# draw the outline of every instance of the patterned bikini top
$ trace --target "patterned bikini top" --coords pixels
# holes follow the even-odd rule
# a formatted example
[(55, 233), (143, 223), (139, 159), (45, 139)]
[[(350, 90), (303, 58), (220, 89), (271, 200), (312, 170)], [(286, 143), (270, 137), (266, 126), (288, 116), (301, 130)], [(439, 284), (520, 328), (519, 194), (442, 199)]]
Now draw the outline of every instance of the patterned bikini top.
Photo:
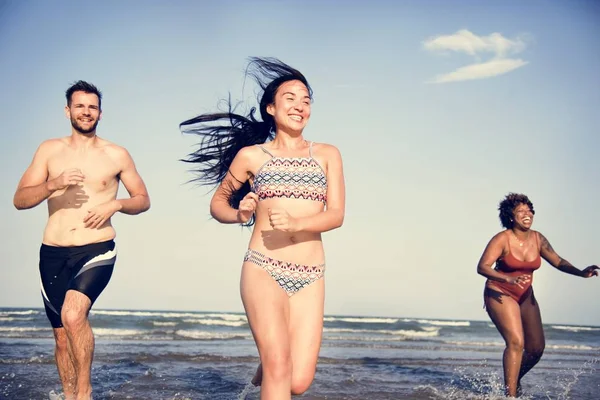
[(288, 198), (303, 199), (322, 202), (326, 205), (327, 197), (327, 179), (323, 169), (319, 164), (312, 156), (312, 148), (313, 142), (311, 142), (309, 148), (309, 157), (274, 157), (267, 149), (259, 145), (262, 150), (271, 157), (259, 169), (255, 176), (251, 187), (252, 191), (258, 195), (260, 201), (273, 198)]

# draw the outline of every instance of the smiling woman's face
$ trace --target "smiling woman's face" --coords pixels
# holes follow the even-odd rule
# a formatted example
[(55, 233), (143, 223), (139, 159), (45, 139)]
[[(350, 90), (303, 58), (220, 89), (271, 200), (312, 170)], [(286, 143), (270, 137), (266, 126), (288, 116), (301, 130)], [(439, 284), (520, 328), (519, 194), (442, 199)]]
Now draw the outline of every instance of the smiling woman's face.
[(275, 96), (274, 103), (267, 105), (267, 112), (273, 116), (277, 129), (290, 132), (302, 132), (310, 117), (311, 113), (311, 100), (309, 92), (306, 86), (298, 80), (285, 81), (278, 89)]
[(517, 205), (513, 211), (514, 219), (514, 225), (521, 227), (523, 229), (530, 229), (533, 222), (533, 218), (534, 214), (530, 208), (527, 204), (519, 203), (521, 204)]

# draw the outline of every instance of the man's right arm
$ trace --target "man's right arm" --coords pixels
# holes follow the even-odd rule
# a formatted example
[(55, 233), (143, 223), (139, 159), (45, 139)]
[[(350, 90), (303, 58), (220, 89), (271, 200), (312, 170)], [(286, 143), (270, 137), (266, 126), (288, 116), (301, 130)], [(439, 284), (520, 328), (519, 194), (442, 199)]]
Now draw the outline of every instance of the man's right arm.
[(23, 175), (19, 183), (13, 199), (14, 206), (19, 210), (33, 208), (45, 200), (55, 191), (59, 189), (52, 181), (48, 182), (48, 160), (52, 151), (56, 148), (56, 144), (51, 140), (42, 143), (38, 148), (30, 165)]

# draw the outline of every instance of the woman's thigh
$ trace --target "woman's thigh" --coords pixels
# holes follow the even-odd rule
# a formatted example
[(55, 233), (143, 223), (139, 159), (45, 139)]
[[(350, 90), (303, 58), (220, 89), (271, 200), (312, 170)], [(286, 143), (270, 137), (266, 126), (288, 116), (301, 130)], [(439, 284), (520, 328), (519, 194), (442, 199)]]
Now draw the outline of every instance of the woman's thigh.
[(290, 311), (288, 295), (271, 276), (267, 271), (251, 262), (245, 262), (242, 267), (242, 273), (240, 287), (242, 300), (251, 330), (261, 356), (269, 350), (277, 352), (289, 352), (289, 317)]

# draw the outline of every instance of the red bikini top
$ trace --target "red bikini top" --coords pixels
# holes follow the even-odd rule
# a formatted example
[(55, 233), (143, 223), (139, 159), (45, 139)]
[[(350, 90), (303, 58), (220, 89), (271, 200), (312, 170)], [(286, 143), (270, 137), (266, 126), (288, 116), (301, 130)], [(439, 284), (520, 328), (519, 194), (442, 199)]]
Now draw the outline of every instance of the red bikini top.
[[(535, 259), (531, 261), (525, 261), (515, 258), (510, 249), (510, 243), (509, 246), (509, 251), (507, 255), (502, 257), (497, 260), (496, 265), (496, 269), (500, 271), (507, 272), (523, 271), (532, 272), (540, 268), (541, 264), (541, 257), (539, 253)], [(537, 245), (537, 233), (535, 233), (536, 241)]]

